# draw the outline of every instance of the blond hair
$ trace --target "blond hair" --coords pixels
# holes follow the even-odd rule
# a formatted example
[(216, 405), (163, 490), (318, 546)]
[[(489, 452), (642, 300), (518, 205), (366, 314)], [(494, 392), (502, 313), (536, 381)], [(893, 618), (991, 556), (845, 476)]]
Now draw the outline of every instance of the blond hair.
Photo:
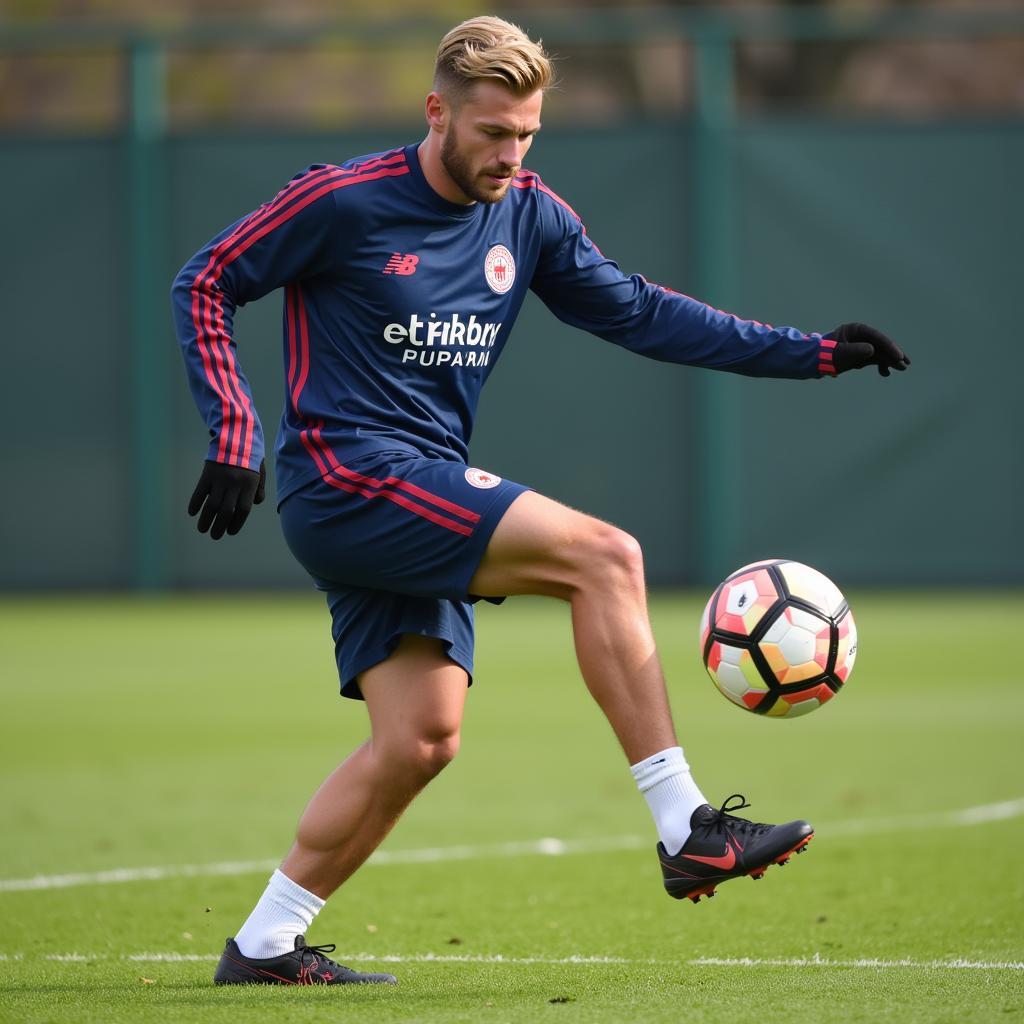
[(434, 87), (436, 91), (444, 93), (454, 105), (459, 105), (476, 82), (485, 79), (500, 82), (518, 96), (525, 96), (551, 85), (553, 76), (551, 63), (540, 42), (534, 42), (517, 26), (498, 17), (480, 16), (462, 22), (447, 33), (439, 45), (435, 66)]

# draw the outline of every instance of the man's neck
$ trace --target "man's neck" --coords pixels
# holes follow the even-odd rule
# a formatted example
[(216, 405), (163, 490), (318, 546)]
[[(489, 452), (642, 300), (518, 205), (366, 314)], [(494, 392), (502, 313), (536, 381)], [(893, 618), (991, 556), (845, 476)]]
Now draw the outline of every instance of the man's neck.
[(450, 202), (467, 206), (474, 205), (475, 201), (467, 198), (448, 174), (441, 159), (440, 149), (441, 141), (437, 132), (429, 131), (426, 137), (416, 150), (422, 172), (427, 183), (439, 196)]

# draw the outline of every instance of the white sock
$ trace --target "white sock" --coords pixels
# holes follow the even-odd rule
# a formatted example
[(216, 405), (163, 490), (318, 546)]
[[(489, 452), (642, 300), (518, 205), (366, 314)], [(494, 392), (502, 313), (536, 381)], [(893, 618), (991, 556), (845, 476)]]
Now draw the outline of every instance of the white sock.
[(631, 767), (631, 771), (640, 791), (645, 797), (652, 813), (660, 840), (670, 855), (676, 855), (691, 834), (690, 821), (693, 811), (699, 806), (707, 802), (692, 777), (681, 747), (676, 746), (654, 754)]
[(236, 944), (243, 956), (259, 959), (272, 958), (293, 950), (295, 937), (306, 932), (326, 902), (290, 879), (279, 870), (275, 870), (261, 898), (235, 937)]

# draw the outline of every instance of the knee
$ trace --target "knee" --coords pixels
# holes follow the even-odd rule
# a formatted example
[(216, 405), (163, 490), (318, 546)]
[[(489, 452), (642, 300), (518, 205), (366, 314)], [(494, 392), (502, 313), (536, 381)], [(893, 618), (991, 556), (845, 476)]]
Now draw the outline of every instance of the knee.
[(589, 583), (617, 590), (628, 589), (644, 589), (644, 577), (643, 554), (639, 542), (629, 534), (613, 526), (594, 520), (588, 531), (588, 535), (579, 547), (580, 567)]
[(412, 749), (411, 760), (421, 775), (427, 778), (432, 778), (453, 761), (460, 747), (460, 733), (456, 730), (450, 732), (422, 735), (415, 742)]
[(393, 768), (397, 768), (406, 777), (425, 782), (433, 778), (454, 759), (459, 749), (460, 737), (458, 726), (448, 726), (443, 723), (435, 723), (406, 731), (402, 735), (390, 737), (384, 744), (378, 744), (380, 754)]

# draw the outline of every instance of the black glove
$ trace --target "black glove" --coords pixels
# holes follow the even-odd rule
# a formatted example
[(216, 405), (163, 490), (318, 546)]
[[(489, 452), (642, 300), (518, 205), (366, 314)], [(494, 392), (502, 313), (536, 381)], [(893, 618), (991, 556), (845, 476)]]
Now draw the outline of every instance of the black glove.
[(191, 517), (202, 511), (197, 526), (201, 533), (209, 531), (212, 539), (219, 540), (226, 532), (230, 535), (237, 534), (246, 520), (254, 503), (259, 504), (265, 499), (265, 465), (262, 461), (258, 473), (244, 468), (208, 460), (205, 464), (199, 481), (189, 501), (188, 512)]
[(834, 339), (837, 343), (833, 352), (833, 364), (837, 374), (853, 369), (858, 369), (871, 365), (876, 365), (881, 376), (888, 377), (891, 370), (905, 371), (911, 361), (892, 340), (878, 330), (860, 323), (845, 323), (825, 335), (825, 339)]

